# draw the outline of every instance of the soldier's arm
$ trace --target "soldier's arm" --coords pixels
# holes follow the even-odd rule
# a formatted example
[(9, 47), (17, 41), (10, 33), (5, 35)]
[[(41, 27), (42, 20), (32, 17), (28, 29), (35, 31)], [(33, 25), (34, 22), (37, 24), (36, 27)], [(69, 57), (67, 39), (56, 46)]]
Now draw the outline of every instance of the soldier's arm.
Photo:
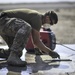
[(47, 54), (48, 54), (53, 58), (57, 58), (57, 56), (60, 60), (60, 55), (56, 52), (52, 51), (51, 49), (44, 45), (40, 39), (40, 35), (39, 31), (38, 31), (34, 29), (32, 29), (32, 36), (34, 44), (41, 50), (43, 51)]
[(38, 31), (34, 29), (32, 29), (32, 36), (34, 44), (41, 50), (48, 54), (50, 54), (48, 53), (52, 50), (51, 49), (45, 46), (40, 39), (40, 35), (39, 31)]

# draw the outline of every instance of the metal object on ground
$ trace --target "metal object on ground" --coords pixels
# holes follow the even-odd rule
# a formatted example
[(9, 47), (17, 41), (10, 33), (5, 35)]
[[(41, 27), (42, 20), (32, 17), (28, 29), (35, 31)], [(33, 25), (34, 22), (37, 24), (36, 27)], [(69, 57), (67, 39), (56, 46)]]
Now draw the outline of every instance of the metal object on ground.
[(50, 61), (54, 62), (59, 61), (73, 61), (70, 59), (53, 59), (49, 60), (44, 60), (46, 61)]

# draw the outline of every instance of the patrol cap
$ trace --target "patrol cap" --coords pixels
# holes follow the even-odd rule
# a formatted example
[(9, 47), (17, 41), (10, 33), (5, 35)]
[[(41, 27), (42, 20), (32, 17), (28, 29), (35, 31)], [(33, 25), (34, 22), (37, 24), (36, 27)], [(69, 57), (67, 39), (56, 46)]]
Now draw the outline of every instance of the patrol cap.
[(46, 17), (47, 15), (50, 17), (51, 23), (53, 19), (54, 20), (56, 25), (57, 21), (58, 23), (58, 18), (57, 14), (53, 11), (50, 12), (51, 11), (46, 12), (45, 15)]

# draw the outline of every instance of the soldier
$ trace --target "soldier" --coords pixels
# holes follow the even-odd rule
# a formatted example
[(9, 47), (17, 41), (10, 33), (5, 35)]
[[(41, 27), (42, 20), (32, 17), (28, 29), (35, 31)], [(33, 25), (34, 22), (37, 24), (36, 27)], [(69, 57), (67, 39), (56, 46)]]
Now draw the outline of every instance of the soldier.
[(26, 61), (22, 61), (20, 58), (21, 54), (22, 56), (22, 51), (26, 45), (31, 32), (32, 36), (32, 39), (34, 43), (36, 46), (37, 47), (41, 50), (47, 54), (48, 54), (53, 58), (58, 58), (56, 57), (60, 58), (59, 54), (57, 52), (53, 51), (49, 48), (45, 46), (42, 42), (41, 40), (40, 42), (40, 36), (39, 32), (42, 25), (47, 24), (45, 23), (52, 25), (56, 24), (58, 22), (58, 18), (57, 14), (53, 11), (49, 12), (51, 11), (49, 11), (44, 14), (42, 14), (35, 10), (27, 9), (15, 9), (11, 10), (7, 10), (2, 12), (0, 18), (0, 34), (6, 42), (8, 44), (10, 53), (8, 59), (7, 58), (7, 63), (8, 65), (17, 66), (26, 66)]

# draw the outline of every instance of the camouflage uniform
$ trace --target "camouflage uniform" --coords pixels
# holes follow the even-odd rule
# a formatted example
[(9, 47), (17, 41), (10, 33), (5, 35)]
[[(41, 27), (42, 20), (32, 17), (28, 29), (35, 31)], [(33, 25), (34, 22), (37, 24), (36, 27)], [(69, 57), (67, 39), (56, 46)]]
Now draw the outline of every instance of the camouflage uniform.
[(25, 46), (27, 42), (29, 36), (32, 28), (33, 28), (38, 31), (40, 30), (42, 24), (41, 23), (41, 16), (43, 15), (38, 12), (34, 10), (26, 9), (15, 9), (13, 10), (8, 10), (1, 12), (5, 14), (7, 14), (2, 18), (0, 18), (0, 34), (6, 42), (8, 45), (11, 51), (12, 50), (17, 51), (21, 50), (22, 52), (22, 50)]
[(6, 42), (8, 45), (11, 51), (12, 50), (17, 51), (21, 50), (22, 52), (22, 50), (25, 46), (26, 44), (31, 31), (31, 27), (30, 24), (29, 24), (23, 20), (18, 18), (14, 18), (2, 17), (4, 18), (0, 18), (0, 34)]
[(8, 44), (10, 52), (9, 53), (11, 54), (8, 55), (7, 62), (8, 65), (17, 66), (25, 66), (26, 64), (26, 62), (21, 60), (20, 57), (22, 55), (22, 51), (24, 47), (25, 47), (31, 31), (32, 29), (32, 28), (38, 31), (39, 31), (41, 27), (41, 22), (42, 24), (41, 20), (41, 16), (37, 11), (26, 9), (19, 9), (17, 10), (11, 10), (3, 11), (2, 14), (3, 12), (5, 16), (1, 17), (0, 18), (0, 34), (6, 42)]

